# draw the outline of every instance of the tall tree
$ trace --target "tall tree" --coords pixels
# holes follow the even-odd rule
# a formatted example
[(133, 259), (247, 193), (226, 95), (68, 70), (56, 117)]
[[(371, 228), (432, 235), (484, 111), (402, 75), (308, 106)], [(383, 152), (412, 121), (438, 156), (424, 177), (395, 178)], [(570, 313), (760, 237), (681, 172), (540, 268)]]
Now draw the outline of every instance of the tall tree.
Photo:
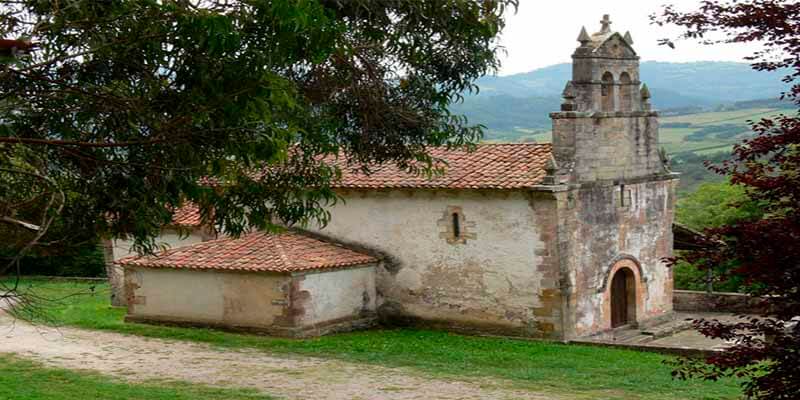
[[(498, 67), (496, 36), (504, 26), (503, 14), (516, 7), (517, 0), (224, 0), (57, 1), (21, 0), (0, 5), (0, 38), (21, 38), (28, 53), (3, 58), (0, 72), (0, 235), (19, 253), (63, 239), (90, 238), (95, 232), (115, 237), (132, 236), (139, 250), (151, 250), (160, 228), (169, 221), (173, 210), (187, 200), (201, 205), (204, 220), (233, 235), (276, 222), (327, 221), (324, 206), (337, 200), (330, 186), (340, 172), (323, 160), (336, 154), (347, 158), (356, 169), (368, 164), (393, 163), (413, 172), (430, 166), (429, 146), (465, 146), (479, 139), (482, 130), (448, 111), (448, 103), (459, 100), (462, 92), (476, 89), (472, 81)], [(0, 266), (0, 274), (6, 272), (13, 264)]]
[[(744, 378), (744, 393), (755, 398), (772, 399), (796, 399), (800, 390), (800, 303), (800, 168), (800, 114), (793, 113), (753, 122), (752, 126), (757, 136), (734, 147), (732, 161), (711, 168), (730, 177), (732, 184), (742, 186), (750, 198), (762, 205), (764, 216), (707, 230), (709, 237), (709, 248), (684, 255), (684, 260), (707, 269), (737, 261), (739, 266), (731, 272), (744, 277), (749, 293), (763, 298), (769, 307), (769, 313), (737, 324), (727, 324), (714, 321), (695, 321), (696, 326), (704, 335), (734, 341), (734, 345), (720, 354), (708, 357), (703, 361), (683, 359), (674, 373), (681, 377), (697, 376), (714, 380), (726, 376)], [(681, 12), (670, 6), (654, 17), (656, 24), (674, 24), (685, 28), (684, 39), (698, 39), (709, 45), (721, 43), (758, 43), (764, 47), (748, 58), (756, 70), (788, 70), (785, 80), (790, 86), (784, 95), (800, 106), (800, 2), (781, 0), (749, 0), (745, 1), (703, 1), (697, 11)], [(712, 246), (719, 241), (726, 242), (726, 246)]]

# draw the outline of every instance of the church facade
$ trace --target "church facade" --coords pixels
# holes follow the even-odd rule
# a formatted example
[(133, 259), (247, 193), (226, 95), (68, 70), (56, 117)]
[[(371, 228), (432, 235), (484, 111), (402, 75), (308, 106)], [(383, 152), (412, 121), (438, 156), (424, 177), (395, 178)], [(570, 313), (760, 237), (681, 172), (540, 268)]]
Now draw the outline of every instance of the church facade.
[[(677, 180), (658, 151), (658, 114), (651, 109), (648, 89), (639, 81), (639, 61), (630, 35), (613, 32), (606, 17), (601, 30), (591, 36), (582, 29), (574, 55), (572, 80), (566, 83), (561, 110), (552, 114), (553, 144), (481, 144), (474, 151), (434, 149), (432, 155), (447, 161), (444, 175), (429, 179), (404, 173), (393, 166), (377, 166), (370, 175), (346, 169), (336, 188), (344, 200), (330, 209), (332, 219), (326, 227), (310, 227), (297, 234), (368, 256), (372, 284), (331, 284), (323, 291), (302, 293), (288, 278), (277, 293), (285, 293), (285, 307), (274, 312), (284, 315), (269, 319), (273, 325), (300, 322), (311, 304), (323, 304), (339, 286), (347, 287), (349, 313), (340, 311), (330, 323), (345, 328), (348, 315), (362, 327), (370, 317), (392, 323), (417, 324), (455, 330), (564, 340), (594, 334), (625, 325), (643, 324), (669, 316), (672, 310), (672, 276), (662, 259), (672, 255), (672, 228)], [(137, 311), (137, 292), (148, 292), (147, 304), (159, 303), (158, 291), (147, 290), (147, 274), (154, 269), (169, 268), (195, 274), (210, 273), (186, 260), (202, 258), (200, 243), (178, 266), (129, 257), (119, 262), (136, 279), (126, 283), (129, 314), (136, 320), (170, 321), (170, 315), (144, 315)], [(314, 315), (315, 324), (326, 326), (326, 316)], [(284, 270), (295, 279), (309, 271)], [(341, 269), (351, 266), (326, 263)], [(370, 289), (361, 294), (353, 287)], [(274, 269), (264, 268), (263, 273), (275, 273)]]

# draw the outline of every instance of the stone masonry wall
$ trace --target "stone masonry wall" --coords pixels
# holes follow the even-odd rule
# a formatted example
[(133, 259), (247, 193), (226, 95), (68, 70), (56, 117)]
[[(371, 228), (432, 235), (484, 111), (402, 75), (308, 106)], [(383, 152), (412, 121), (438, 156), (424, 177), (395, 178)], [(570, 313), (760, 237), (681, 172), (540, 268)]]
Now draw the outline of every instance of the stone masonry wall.
[(601, 180), (626, 179), (650, 176), (664, 173), (663, 165), (658, 153), (658, 121), (656, 112), (619, 112), (603, 113), (559, 112), (550, 114), (553, 121), (553, 137), (554, 155), (560, 167), (572, 170), (571, 178), (573, 182), (591, 182)]
[(567, 196), (572, 207), (564, 210), (565, 217), (561, 221), (567, 233), (568, 239), (563, 241), (565, 248), (561, 257), (567, 271), (570, 296), (566, 309), (570, 319), (565, 333), (568, 338), (588, 335), (611, 328), (610, 303), (610, 282), (614, 271), (624, 267), (631, 269), (636, 278), (636, 293), (637, 299), (636, 318), (637, 322), (662, 316), (672, 311), (672, 271), (662, 262), (662, 258), (672, 256), (672, 233), (671, 226), (674, 215), (675, 187), (676, 179), (665, 179), (637, 183), (630, 182), (624, 186), (611, 183), (588, 185), (570, 191)]

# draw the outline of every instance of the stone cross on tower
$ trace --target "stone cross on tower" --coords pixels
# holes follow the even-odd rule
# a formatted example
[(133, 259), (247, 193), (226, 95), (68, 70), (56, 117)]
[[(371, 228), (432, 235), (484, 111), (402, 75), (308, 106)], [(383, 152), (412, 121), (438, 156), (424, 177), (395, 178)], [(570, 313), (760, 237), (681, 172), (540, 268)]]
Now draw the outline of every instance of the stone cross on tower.
[(609, 14), (605, 14), (600, 22), (602, 23), (601, 33), (609, 33), (610, 31), (610, 26), (612, 23), (610, 20), (610, 16)]

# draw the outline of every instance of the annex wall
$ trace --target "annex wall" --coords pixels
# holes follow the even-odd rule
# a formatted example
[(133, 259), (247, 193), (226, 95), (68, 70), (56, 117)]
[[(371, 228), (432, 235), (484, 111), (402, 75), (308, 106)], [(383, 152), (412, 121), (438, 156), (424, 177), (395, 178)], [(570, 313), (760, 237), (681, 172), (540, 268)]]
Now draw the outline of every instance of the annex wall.
[[(550, 336), (554, 327), (543, 330), (536, 312), (542, 305), (539, 296), (542, 289), (543, 273), (539, 270), (543, 243), (539, 235), (537, 216), (532, 207), (532, 196), (526, 192), (418, 190), (358, 191), (340, 191), (345, 201), (331, 208), (332, 220), (319, 234), (385, 255), (384, 265), (378, 269), (377, 286), (379, 314), (390, 321), (423, 323), (454, 329), (497, 331), (506, 334), (530, 336)], [(454, 219), (458, 219), (458, 228), (453, 227)]]
[[(133, 240), (127, 240), (118, 239), (114, 240), (105, 240), (104, 244), (106, 256), (106, 270), (111, 288), (111, 304), (115, 306), (119, 306), (123, 307), (127, 305), (124, 290), (124, 271), (122, 267), (112, 263), (114, 261), (137, 254), (132, 248)], [(162, 230), (157, 242), (169, 249), (190, 245), (209, 240), (208, 234), (206, 236), (200, 228), (191, 229), (187, 234), (181, 234), (175, 229), (167, 228)]]
[(353, 268), (296, 274), (292, 277), (295, 292), (292, 297), (292, 308), (295, 316), (294, 325), (304, 327), (324, 329), (331, 326), (339, 324), (350, 330), (349, 323), (360, 319), (366, 324), (370, 324), (375, 321), (377, 300), (376, 289), (376, 264), (369, 264)]
[(290, 276), (277, 274), (213, 271), (142, 268), (127, 267), (125, 275), (129, 319), (174, 322), (231, 327), (270, 327), (282, 318), (289, 302)]

